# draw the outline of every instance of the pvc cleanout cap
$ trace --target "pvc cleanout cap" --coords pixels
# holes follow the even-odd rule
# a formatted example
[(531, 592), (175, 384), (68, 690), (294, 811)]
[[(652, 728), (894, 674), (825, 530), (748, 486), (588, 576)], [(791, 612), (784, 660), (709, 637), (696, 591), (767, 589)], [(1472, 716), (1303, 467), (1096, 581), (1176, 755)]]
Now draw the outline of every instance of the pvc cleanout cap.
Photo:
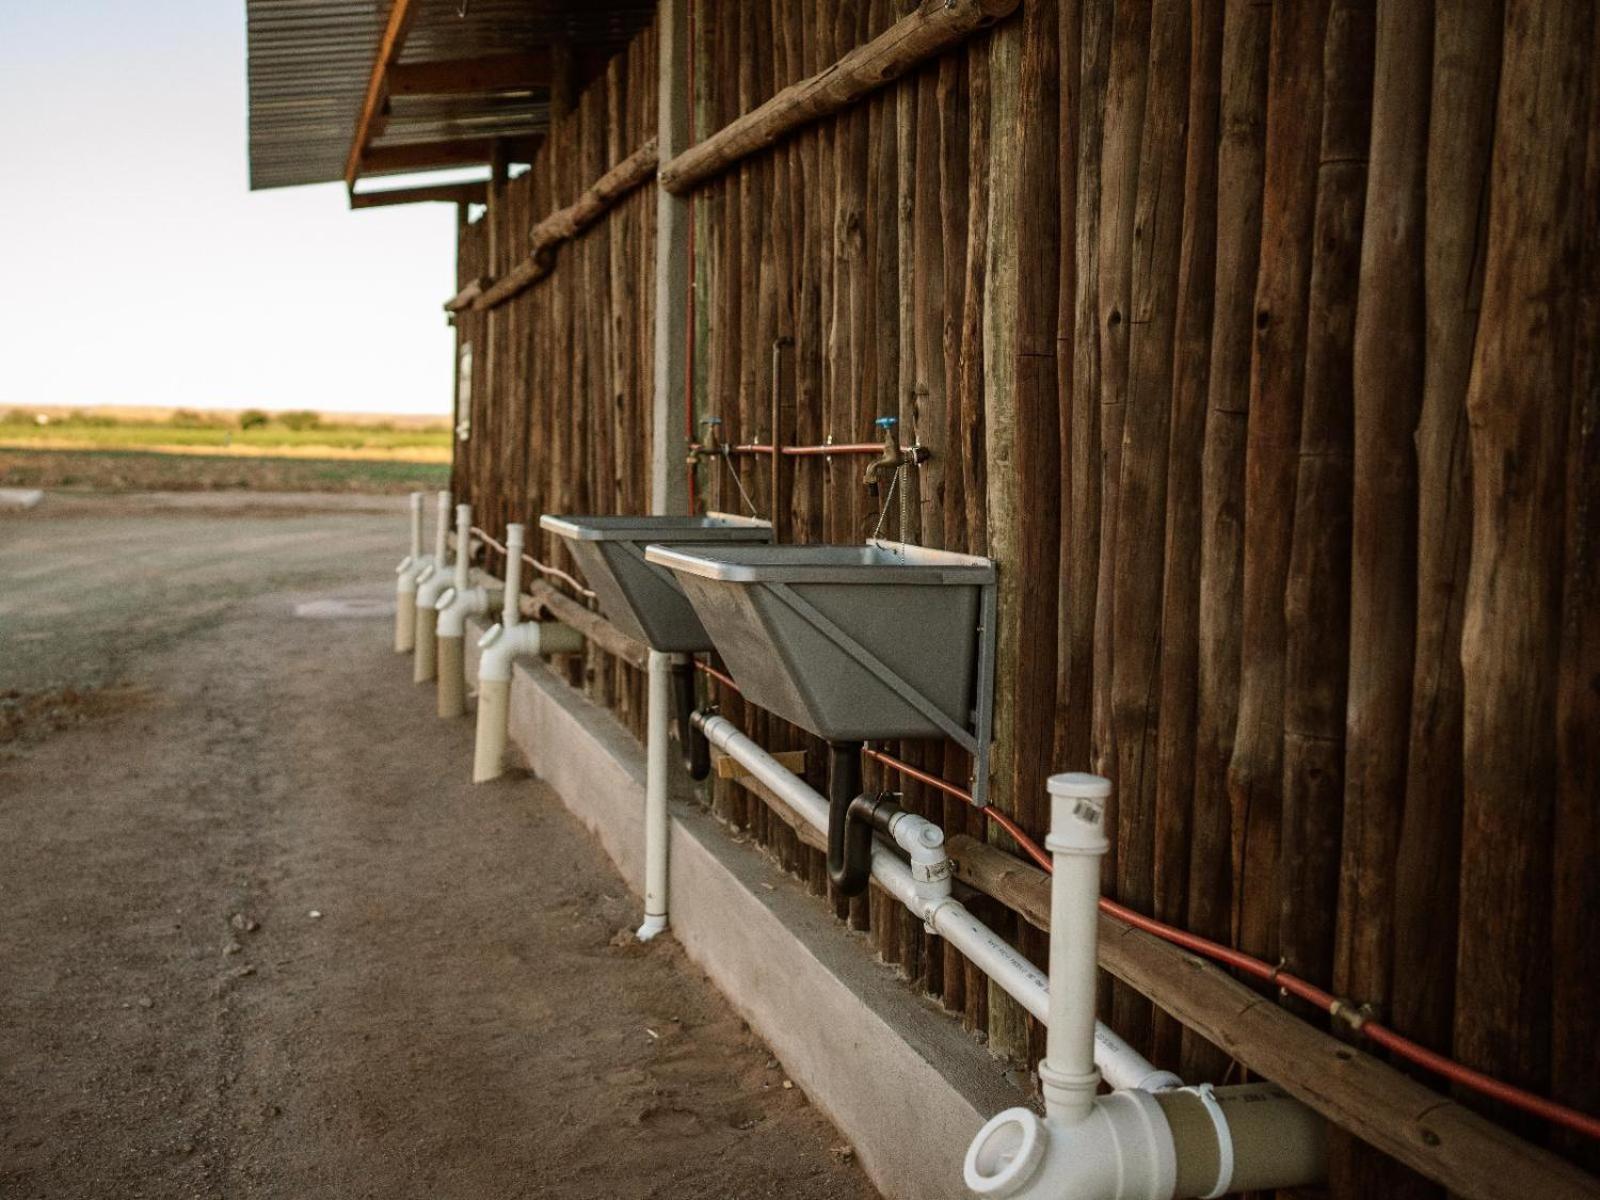
[(1104, 801), (1110, 797), (1112, 788), (1111, 782), (1104, 777), (1084, 772), (1069, 772), (1053, 775), (1047, 780), (1047, 787), (1050, 795), (1055, 797)]

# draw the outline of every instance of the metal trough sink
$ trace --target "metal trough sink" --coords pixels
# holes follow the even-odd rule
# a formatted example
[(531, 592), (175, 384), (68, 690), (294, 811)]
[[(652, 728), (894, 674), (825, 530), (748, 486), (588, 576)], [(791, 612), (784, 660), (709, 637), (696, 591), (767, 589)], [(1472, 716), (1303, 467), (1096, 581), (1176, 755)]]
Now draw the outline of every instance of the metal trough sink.
[(737, 684), (750, 701), (833, 743), (899, 738), (951, 737), (975, 755), (974, 785), (981, 803), (986, 784), (993, 696), (995, 568), (988, 559), (878, 541), (857, 546), (649, 545), (646, 559), (674, 571)]
[(771, 541), (771, 525), (764, 521), (723, 514), (699, 516), (541, 516), (540, 527), (566, 539), (573, 556), (598, 598), (603, 613), (615, 626), (659, 651), (679, 654), (712, 649), (712, 642), (670, 570), (648, 563), (643, 552), (646, 544), (766, 543)]

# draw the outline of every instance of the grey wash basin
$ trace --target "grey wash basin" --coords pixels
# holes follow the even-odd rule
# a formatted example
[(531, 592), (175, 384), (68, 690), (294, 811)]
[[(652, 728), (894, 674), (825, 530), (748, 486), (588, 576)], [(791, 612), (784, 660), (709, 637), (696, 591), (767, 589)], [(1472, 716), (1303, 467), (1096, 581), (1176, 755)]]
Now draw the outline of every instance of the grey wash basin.
[(772, 537), (768, 522), (721, 514), (697, 516), (558, 516), (546, 514), (540, 518), (541, 527), (566, 539), (570, 550), (599, 601), (603, 614), (617, 627), (661, 652), (692, 652), (712, 649), (712, 642), (686, 599), (672, 571), (647, 563), (643, 551), (648, 543), (767, 543)]
[(981, 764), (974, 781), (985, 779), (993, 685), (994, 564), (986, 559), (883, 542), (851, 546), (649, 545), (646, 559), (674, 571), (735, 681), (750, 701), (825, 739), (842, 742), (905, 737), (952, 737), (973, 752)]

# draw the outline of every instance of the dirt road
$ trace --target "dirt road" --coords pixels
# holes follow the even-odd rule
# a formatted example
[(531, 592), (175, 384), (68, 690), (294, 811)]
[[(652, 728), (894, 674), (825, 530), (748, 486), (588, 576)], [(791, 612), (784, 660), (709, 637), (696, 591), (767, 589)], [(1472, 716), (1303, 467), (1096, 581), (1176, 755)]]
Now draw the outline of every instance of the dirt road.
[[(388, 574), (403, 534), (402, 503), (373, 497), (51, 497), (38, 509), (0, 519), (0, 787), (0, 1197), (871, 1197), (839, 1133), (822, 1118), (672, 942), (641, 948), (627, 936), (637, 905), (596, 846), (544, 788), (528, 778), (471, 788), (469, 724), (436, 720), (431, 693), (409, 684), (409, 662), (389, 650)], [(364, 616), (296, 616), (296, 604), (330, 597), (367, 602)]]

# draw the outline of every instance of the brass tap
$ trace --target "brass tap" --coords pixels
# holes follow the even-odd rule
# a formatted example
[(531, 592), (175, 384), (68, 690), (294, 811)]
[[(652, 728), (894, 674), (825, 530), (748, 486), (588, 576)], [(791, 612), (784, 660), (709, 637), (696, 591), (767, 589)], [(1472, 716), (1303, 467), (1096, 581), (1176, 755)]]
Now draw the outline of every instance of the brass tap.
[(893, 416), (883, 416), (876, 419), (875, 426), (883, 432), (883, 449), (881, 454), (870, 462), (865, 469), (863, 480), (870, 496), (879, 495), (879, 480), (881, 473), (898, 471), (901, 467), (925, 462), (930, 456), (926, 448), (917, 443), (907, 449), (901, 447), (897, 432), (898, 418)]

